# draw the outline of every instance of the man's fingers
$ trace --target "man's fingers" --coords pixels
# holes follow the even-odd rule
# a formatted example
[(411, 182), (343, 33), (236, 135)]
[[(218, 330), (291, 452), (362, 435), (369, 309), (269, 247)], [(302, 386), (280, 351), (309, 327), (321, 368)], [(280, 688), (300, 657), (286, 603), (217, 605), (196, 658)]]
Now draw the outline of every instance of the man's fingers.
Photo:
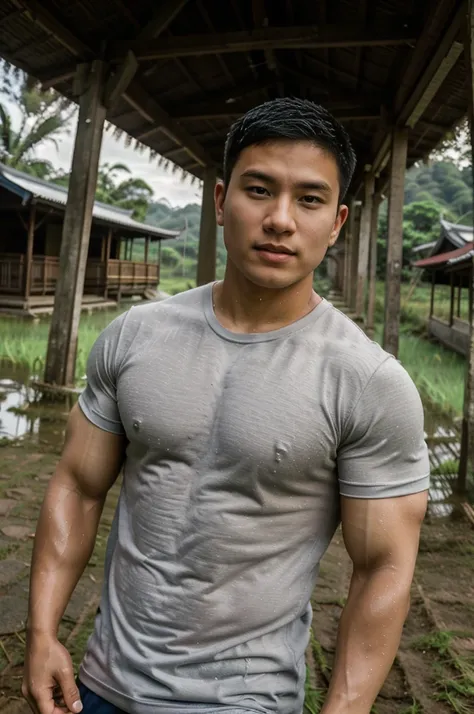
[[(56, 676), (58, 683), (60, 687), (63, 700), (69, 711), (75, 714), (79, 714), (82, 710), (83, 706), (80, 697), (79, 691), (76, 685), (72, 669), (69, 667), (58, 672)], [(62, 697), (58, 695), (58, 703)]]

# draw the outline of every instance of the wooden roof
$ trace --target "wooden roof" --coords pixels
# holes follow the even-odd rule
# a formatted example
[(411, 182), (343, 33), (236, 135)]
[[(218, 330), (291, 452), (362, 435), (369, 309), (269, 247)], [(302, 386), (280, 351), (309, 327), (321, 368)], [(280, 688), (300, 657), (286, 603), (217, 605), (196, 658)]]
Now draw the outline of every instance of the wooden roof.
[(77, 63), (100, 57), (110, 60), (126, 89), (110, 109), (107, 119), (127, 134), (197, 177), (208, 163), (220, 166), (226, 132), (236, 117), (258, 103), (282, 95), (307, 97), (325, 105), (348, 129), (358, 156), (358, 183), (367, 164), (384, 171), (390, 150), (388, 127), (394, 123), (410, 127), (409, 164), (426, 156), (467, 112), (467, 74), (463, 50), (463, 29), (466, 25), (465, 4), (460, 0), (226, 0), (107, 0), (2, 0), (0, 7), (0, 55), (70, 97), (73, 93), (73, 76)]

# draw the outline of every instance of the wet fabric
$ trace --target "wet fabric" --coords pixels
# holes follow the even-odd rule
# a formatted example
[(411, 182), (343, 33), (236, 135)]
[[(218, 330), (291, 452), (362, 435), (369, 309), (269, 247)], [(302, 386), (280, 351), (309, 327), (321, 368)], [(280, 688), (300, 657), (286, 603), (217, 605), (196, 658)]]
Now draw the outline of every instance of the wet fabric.
[(276, 331), (254, 334), (234, 334), (220, 325), (213, 311), (211, 284), (159, 302), (136, 306), (113, 322), (99, 338), (89, 357), (87, 387), (78, 401), (86, 417), (101, 429), (127, 436), (128, 444), (121, 494), (108, 542), (102, 603), (80, 672), (82, 682), (130, 714), (265, 712), (300, 714), (303, 707), (306, 647), (312, 615), (309, 601), (317, 578), (319, 563), (339, 522), (340, 494), (353, 498), (383, 498), (419, 492), (428, 488), (429, 468), (424, 436), (422, 406), (416, 388), (400, 364), (369, 339), (357, 326), (325, 300), (303, 319)]

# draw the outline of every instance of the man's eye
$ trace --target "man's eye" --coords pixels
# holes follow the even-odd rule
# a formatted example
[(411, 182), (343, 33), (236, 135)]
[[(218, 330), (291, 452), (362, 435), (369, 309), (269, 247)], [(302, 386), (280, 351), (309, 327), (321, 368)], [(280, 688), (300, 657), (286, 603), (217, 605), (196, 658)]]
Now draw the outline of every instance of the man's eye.
[(249, 186), (248, 188), (247, 186), (247, 191), (256, 195), (261, 196), (267, 195), (268, 192), (267, 189), (261, 186)]
[(306, 195), (308, 196), (303, 196), (301, 200), (305, 203), (311, 205), (319, 204), (323, 202), (321, 200), (318, 196), (310, 195)]

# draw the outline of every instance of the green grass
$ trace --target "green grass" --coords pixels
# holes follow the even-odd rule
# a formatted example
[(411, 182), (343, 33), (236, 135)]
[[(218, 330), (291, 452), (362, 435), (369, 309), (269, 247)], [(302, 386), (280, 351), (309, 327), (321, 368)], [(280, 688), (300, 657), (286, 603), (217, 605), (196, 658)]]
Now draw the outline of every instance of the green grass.
[[(9, 362), (18, 367), (27, 367), (32, 375), (41, 376), (43, 372), (46, 355), (50, 321), (49, 317), (42, 319), (36, 323), (26, 319), (0, 318), (0, 358)], [(113, 319), (124, 311), (127, 307), (123, 307), (116, 310), (98, 311), (89, 315), (83, 313), (80, 321), (76, 369), (76, 379), (81, 379), (85, 373), (87, 358), (92, 346), (100, 333)]]
[[(410, 284), (402, 284), (399, 359), (412, 378), (424, 399), (441, 411), (452, 416), (462, 415), (463, 404), (466, 362), (464, 357), (428, 339), (427, 330), (427, 321), (429, 316), (431, 293), (431, 286), (426, 284), (418, 285), (409, 297)], [(436, 286), (435, 316), (446, 319), (449, 315), (450, 307), (450, 286)], [(376, 317), (376, 340), (382, 343), (384, 311), (384, 283), (377, 283)], [(466, 289), (464, 289), (461, 306), (461, 316), (466, 319), (468, 306)]]
[(472, 632), (437, 631), (416, 639), (412, 643), (412, 648), (424, 651), (429, 650), (435, 651), (440, 656), (440, 662), (448, 666), (454, 675), (448, 678), (441, 668), (436, 690), (433, 696), (434, 700), (446, 702), (455, 714), (472, 714), (473, 710), (472, 705), (474, 698), (474, 668), (472, 659), (459, 655), (452, 645), (454, 637), (472, 637)]

